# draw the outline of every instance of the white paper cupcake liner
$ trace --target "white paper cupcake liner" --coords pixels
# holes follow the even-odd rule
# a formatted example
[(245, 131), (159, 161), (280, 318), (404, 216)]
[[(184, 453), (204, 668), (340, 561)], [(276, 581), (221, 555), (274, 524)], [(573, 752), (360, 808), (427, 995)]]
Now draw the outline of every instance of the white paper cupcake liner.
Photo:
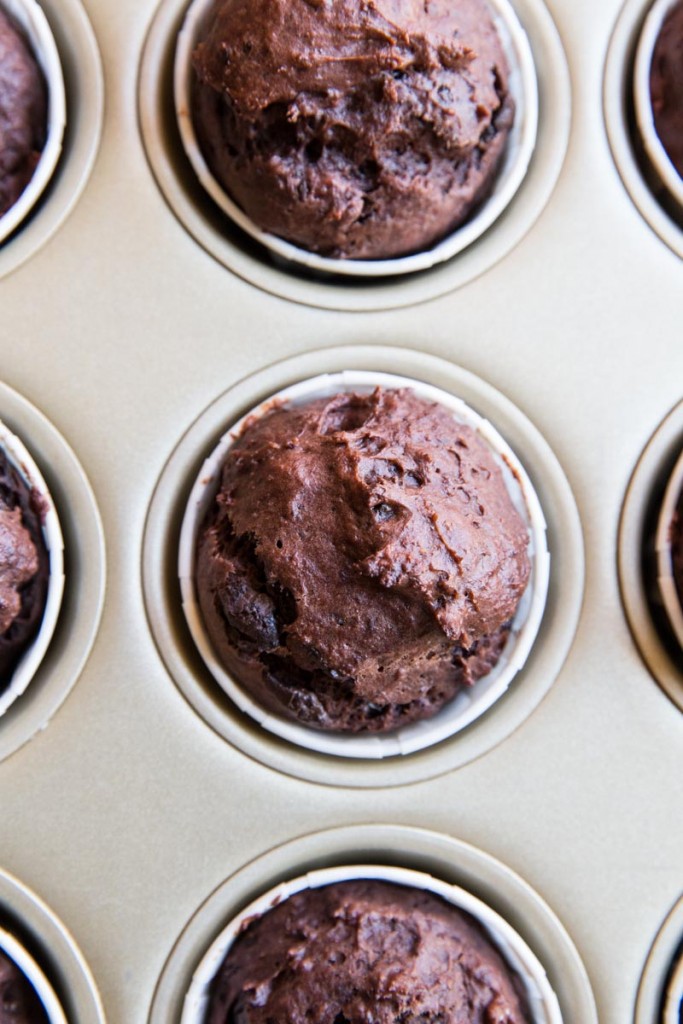
[(680, 1024), (683, 1020), (683, 951), (677, 963), (675, 966), (667, 987), (662, 1022), (662, 1024)]
[(43, 536), (49, 557), (49, 576), (46, 603), (39, 631), (31, 644), (25, 651), (13, 672), (9, 686), (0, 693), (0, 716), (24, 693), (44, 657), (55, 629), (62, 601), (64, 582), (63, 537), (55, 506), (41, 473), (24, 444), (0, 421), (0, 446), (28, 486), (40, 495), (43, 510), (42, 521)]
[(646, 153), (654, 169), (670, 194), (683, 210), (683, 180), (672, 162), (657, 133), (655, 125), (650, 92), (650, 73), (654, 48), (664, 20), (671, 9), (676, 6), (679, 0), (655, 0), (644, 22), (637, 46), (634, 70), (634, 80), (633, 85), (636, 121)]
[(174, 70), (174, 93), (177, 119), (183, 147), (200, 183), (214, 201), (244, 232), (275, 254), (293, 263), (323, 273), (370, 278), (406, 274), (427, 269), (450, 259), (470, 245), (494, 223), (510, 203), (523, 181), (535, 147), (538, 127), (539, 100), (534, 60), (529, 40), (509, 0), (489, 0), (495, 24), (504, 47), (510, 68), (509, 88), (515, 102), (515, 120), (507, 141), (505, 153), (490, 195), (469, 220), (431, 248), (411, 255), (391, 259), (369, 260), (338, 259), (317, 255), (258, 228), (224, 190), (210, 171), (199, 146), (191, 115), (191, 97), (193, 78), (191, 55), (198, 41), (204, 20), (215, 0), (192, 0), (177, 40)]
[[(360, 371), (346, 371), (313, 377), (278, 392), (231, 426), (203, 464), (190, 495), (181, 528), (178, 569), (184, 615), (197, 648), (209, 671), (237, 706), (271, 732), (301, 747), (339, 757), (375, 759), (414, 753), (454, 735), (489, 709), (504, 693), (526, 661), (537, 634), (543, 616), (549, 580), (549, 555), (546, 543), (546, 525), (539, 500), (521, 463), (497, 431), (462, 401), (451, 394), (416, 380), (391, 374)], [(199, 531), (216, 493), (225, 456), (247, 419), (267, 413), (275, 401), (279, 404), (301, 404), (343, 392), (370, 393), (377, 386), (388, 388), (408, 387), (421, 397), (450, 409), (457, 420), (472, 427), (492, 451), (503, 474), (507, 489), (529, 532), (530, 581), (516, 611), (511, 632), (498, 663), (489, 674), (478, 680), (472, 687), (464, 688), (436, 716), (381, 735), (352, 735), (320, 731), (271, 714), (252, 699), (218, 660), (203, 623), (195, 583), (195, 556)]]
[(18, 199), (0, 219), (0, 244), (17, 228), (37, 202), (49, 183), (60, 157), (66, 120), (66, 100), (63, 74), (58, 50), (46, 16), (36, 0), (0, 0), (0, 7), (10, 15), (24, 32), (46, 79), (48, 94), (47, 139), (39, 161), (31, 179)]
[(680, 456), (669, 479), (660, 511), (655, 541), (657, 561), (658, 582), (663, 604), (673, 631), (683, 650), (683, 609), (674, 578), (671, 527), (680, 497), (683, 493), (683, 451)]
[(462, 888), (437, 879), (426, 873), (404, 868), (373, 865), (346, 865), (314, 871), (276, 886), (251, 903), (224, 928), (206, 952), (195, 971), (183, 1005), (181, 1024), (204, 1024), (213, 979), (235, 939), (250, 921), (261, 916), (294, 894), (307, 889), (314, 889), (349, 880), (380, 880), (411, 888), (432, 892), (477, 920), (510, 969), (520, 980), (528, 1002), (532, 1024), (562, 1024), (562, 1016), (557, 998), (538, 959), (519, 934), (498, 914), (486, 904)]
[(4, 952), (14, 963), (31, 983), (43, 1006), (50, 1024), (67, 1024), (67, 1020), (60, 1003), (50, 983), (41, 968), (18, 940), (7, 931), (0, 929), (0, 951)]

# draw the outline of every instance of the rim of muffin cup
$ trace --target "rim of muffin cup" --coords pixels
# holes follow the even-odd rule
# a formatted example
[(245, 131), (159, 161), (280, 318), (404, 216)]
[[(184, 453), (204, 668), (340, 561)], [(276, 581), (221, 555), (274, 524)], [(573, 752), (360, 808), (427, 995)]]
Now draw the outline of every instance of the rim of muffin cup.
[(435, 894), (459, 910), (466, 912), (480, 925), (491, 944), (501, 956), (507, 968), (521, 983), (533, 1024), (562, 1024), (562, 1016), (557, 997), (550, 984), (544, 967), (524, 940), (512, 926), (486, 903), (459, 886), (434, 877), (428, 873), (408, 868), (370, 864), (359, 864), (318, 869), (276, 885), (251, 902), (224, 927), (205, 952), (195, 970), (183, 1004), (180, 1024), (204, 1024), (213, 980), (234, 941), (247, 926), (296, 893), (353, 880), (389, 882), (405, 888), (422, 890)]
[(653, 168), (670, 194), (683, 210), (683, 181), (662, 143), (656, 130), (652, 105), (650, 86), (650, 74), (654, 49), (664, 21), (670, 11), (678, 4), (681, 0), (655, 0), (646, 17), (637, 44), (634, 68), (634, 100), (636, 123), (648, 158)]
[(672, 523), (679, 501), (683, 496), (683, 450), (673, 469), (666, 488), (659, 514), (655, 541), (658, 583), (661, 596), (671, 627), (682, 649), (683, 647), (683, 611), (674, 576), (672, 541)]
[(38, 669), (45, 655), (55, 630), (61, 606), (64, 587), (64, 548), (62, 531), (54, 503), (40, 470), (22, 441), (0, 420), (0, 446), (27, 486), (39, 495), (41, 503), (42, 532), (49, 559), (49, 573), (45, 606), (38, 632), (23, 653), (12, 674), (9, 684), (0, 694), (0, 717), (24, 693)]
[(503, 158), (497, 170), (493, 188), (488, 196), (465, 222), (429, 248), (404, 256), (385, 259), (348, 259), (323, 256), (298, 246), (260, 228), (237, 204), (213, 175), (202, 153), (193, 124), (191, 96), (194, 77), (191, 56), (198, 41), (205, 17), (215, 0), (192, 0), (177, 38), (174, 65), (174, 98), (177, 122), (183, 149), (200, 184), (220, 209), (245, 233), (276, 256), (301, 267), (326, 274), (371, 278), (402, 275), (426, 270), (456, 256), (482, 236), (504, 212), (523, 182), (535, 147), (538, 128), (539, 98), (534, 58), (527, 34), (509, 0), (486, 0), (509, 63), (509, 87), (515, 102), (515, 119), (507, 139)]
[(19, 969), (32, 986), (41, 1003), (50, 1024), (68, 1024), (64, 1011), (51, 984), (37, 962), (14, 935), (0, 927), (0, 948)]
[[(479, 718), (502, 697), (527, 660), (541, 624), (548, 592), (550, 563), (546, 534), (546, 523), (538, 497), (521, 462), (494, 426), (455, 395), (413, 378), (380, 372), (346, 370), (308, 378), (274, 393), (229, 426), (201, 466), (190, 493), (181, 525), (178, 555), (178, 572), (183, 613), (193, 640), (207, 669), (236, 706), (264, 729), (300, 747), (324, 754), (345, 758), (374, 759), (410, 755), (448, 739)], [(434, 716), (383, 734), (355, 734), (320, 730), (272, 713), (259, 704), (219, 660), (206, 630), (199, 604), (195, 580), (196, 551), (199, 533), (219, 487), (222, 466), (227, 453), (247, 422), (270, 412), (274, 405), (301, 404), (343, 393), (371, 393), (377, 386), (394, 389), (406, 387), (422, 398), (448, 408), (457, 420), (472, 427), (494, 455), (510, 496), (527, 527), (531, 576), (516, 610), (508, 640), (494, 669), (469, 687), (464, 687)]]
[(49, 23), (37, 0), (0, 0), (0, 7), (12, 17), (24, 33), (46, 80), (48, 109), (46, 142), (31, 179), (17, 200), (0, 218), (0, 244), (16, 230), (35, 205), (49, 184), (61, 156), (64, 132), (66, 125), (66, 99), (64, 79), (59, 52)]
[(677, 963), (675, 966), (667, 987), (662, 1024), (679, 1024), (683, 1018), (683, 949)]

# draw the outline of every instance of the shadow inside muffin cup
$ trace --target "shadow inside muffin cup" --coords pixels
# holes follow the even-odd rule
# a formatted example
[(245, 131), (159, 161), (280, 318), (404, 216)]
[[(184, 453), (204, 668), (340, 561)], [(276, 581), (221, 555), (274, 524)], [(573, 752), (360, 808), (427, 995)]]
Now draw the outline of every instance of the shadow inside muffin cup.
[(683, 217), (683, 179), (669, 157), (656, 129), (651, 94), (651, 71), (655, 46), (666, 18), (681, 0), (655, 0), (646, 17), (638, 40), (635, 57), (633, 77), (633, 94), (636, 125), (647, 161), (657, 178), (677, 205), (679, 214)]
[[(40, 1002), (44, 1011), (48, 1024), (68, 1024), (63, 1008), (49, 980), (37, 962), (17, 937), (0, 927), (0, 953), (4, 954), (21, 973), (29, 983)], [(31, 1013), (25, 1018), (21, 1014), (16, 1018), (19, 1023), (25, 1019), (32, 1021), (37, 1018)], [(8, 1020), (14, 1020), (14, 1015), (10, 1005)], [(5, 1019), (0, 1005), (0, 1016)]]
[(683, 1020), (683, 941), (673, 964), (671, 973), (667, 983), (662, 1016), (662, 1024), (681, 1024)]
[[(230, 427), (204, 462), (190, 494), (180, 532), (178, 567), (183, 611), (195, 645), (210, 672), (235, 705), (270, 732), (298, 746), (336, 757), (378, 759), (409, 754), (426, 749), (454, 735), (486, 712), (505, 692), (529, 655), (542, 620), (549, 582), (549, 556), (546, 541), (546, 526), (539, 500), (521, 463), (498, 432), (490, 424), (454, 395), (411, 378), (378, 372), (342, 371), (305, 380), (271, 396)], [(472, 686), (464, 688), (433, 717), (383, 734), (347, 734), (323, 731), (271, 714), (256, 702), (225, 668), (217, 657), (203, 621), (195, 580), (195, 563), (199, 533), (219, 486), (222, 462), (247, 420), (263, 415), (277, 405), (303, 404), (345, 392), (370, 393), (378, 386), (386, 388), (410, 388), (419, 397), (450, 409), (456, 420), (470, 426), (486, 444), (498, 464), (511, 499), (528, 530), (528, 554), (532, 573), (514, 616), (509, 637), (494, 668)]]
[(193, 0), (187, 11), (176, 45), (174, 64), (174, 93), (176, 114), (182, 146), (201, 185), (220, 209), (244, 232), (273, 255), (289, 264), (320, 274), (372, 279), (417, 273), (449, 260), (480, 238), (504, 212), (524, 180), (536, 143), (539, 110), (538, 87), (532, 50), (527, 36), (509, 0), (488, 0), (494, 22), (504, 48), (510, 68), (509, 89), (515, 103), (515, 118), (506, 143), (504, 154), (489, 195), (459, 227), (428, 249), (398, 258), (362, 260), (326, 257), (304, 249), (259, 228), (234, 201), (214, 177), (202, 153), (192, 119), (192, 92), (194, 80), (192, 54), (201, 36), (203, 26), (215, 0)]
[(0, 218), (0, 245), (18, 229), (45, 191), (55, 171), (61, 155), (66, 121), (66, 99), (63, 73), (57, 45), (46, 17), (36, 0), (0, 0), (0, 9), (7, 13), (24, 34), (44, 76), (47, 90), (47, 130), (44, 148), (30, 180), (16, 201)]
[(658, 584), (665, 611), (674, 634), (683, 651), (683, 609), (674, 571), (673, 541), (672, 526), (677, 509), (683, 501), (683, 452), (681, 452), (667, 484), (659, 515), (655, 540)]
[(213, 980), (235, 940), (247, 926), (295, 894), (310, 889), (316, 889), (349, 881), (380, 881), (410, 889), (422, 890), (434, 894), (474, 919), (479, 925), (512, 974), (524, 995), (530, 1017), (530, 1024), (562, 1024), (562, 1016), (557, 997), (548, 980), (545, 969), (519, 933), (503, 918), (484, 902), (460, 887), (419, 871), (402, 867), (368, 864), (338, 866), (311, 871), (300, 877), (281, 883), (252, 902), (228, 923), (205, 952), (193, 975), (190, 987), (185, 997), (180, 1024), (205, 1024)]
[(45, 655), (55, 630), (61, 607), (64, 587), (64, 574), (63, 537), (55, 506), (41, 473), (24, 444), (0, 421), (0, 447), (20, 476), (30, 491), (34, 492), (41, 516), (43, 537), (49, 560), (49, 574), (46, 599), (39, 630), (33, 640), (26, 649), (15, 667), (7, 686), (0, 689), (0, 717), (23, 694), (33, 678)]

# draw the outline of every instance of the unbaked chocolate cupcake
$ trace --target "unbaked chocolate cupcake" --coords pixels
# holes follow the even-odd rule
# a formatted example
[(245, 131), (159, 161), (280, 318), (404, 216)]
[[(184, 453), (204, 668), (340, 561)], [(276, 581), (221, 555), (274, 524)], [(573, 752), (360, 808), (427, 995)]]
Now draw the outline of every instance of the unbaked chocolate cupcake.
[(448, 1024), (474, 1020), (530, 1024), (520, 979), (514, 976), (476, 920), (424, 889), (408, 888), (377, 880), (352, 880), (296, 893), (272, 910), (248, 924), (229, 949), (214, 979), (205, 1024), (269, 1024), (274, 1021), (292, 1024), (338, 1024), (372, 1020), (373, 1024), (393, 1024), (397, 1021), (438, 1021)]
[(654, 0), (647, 14), (638, 40), (634, 68), (634, 97), (636, 121), (645, 154), (652, 170), (665, 190), (668, 202), (673, 199), (683, 211), (683, 0)]
[(0, 0), (0, 245), (14, 233), (40, 199), (51, 180), (60, 158), (66, 119), (66, 100), (64, 80), (59, 52), (50, 25), (42, 7), (36, 0)]
[(5, 451), (0, 447), (0, 694), (8, 687), (19, 659), (38, 633), (46, 604), (49, 578), (49, 557), (42, 531), (42, 517), (44, 510), (40, 494), (29, 486), (18, 470), (10, 461)]
[(486, 0), (383, 2), (371, 6), (356, 0), (330, 4), (301, 1), (242, 5), (232, 0), (215, 0), (195, 55), (194, 119), (202, 151), (216, 179), (258, 227), (311, 251), (338, 258), (387, 259), (425, 249), (463, 223), (491, 191), (514, 117), (515, 106), (508, 87), (508, 62)]
[(19, 438), (0, 421), (0, 716), (25, 691), (42, 660), (52, 637), (60, 610), (64, 584), (62, 535), (56, 509), (41, 473), (30, 454)]
[(15, 203), (30, 181), (40, 159), (47, 137), (47, 113), (48, 107), (47, 86), (41, 69), (25, 35), (0, 4), (0, 218)]
[(654, 46), (650, 71), (650, 93), (655, 127), (659, 138), (669, 158), (679, 174), (683, 179), (683, 0), (679, 0), (670, 9), (664, 18)]
[(368, 393), (343, 393), (285, 406), (276, 401), (248, 420), (222, 456), (217, 491), (202, 522), (189, 530), (196, 544), (194, 578), (199, 610), (214, 653), (227, 671), (266, 711), (314, 729), (339, 733), (382, 734), (434, 717), (460, 692), (491, 673), (510, 640), (514, 619), (530, 578), (529, 529), (508, 488), (509, 469), (474, 429), (446, 408), (407, 389), (377, 389)]

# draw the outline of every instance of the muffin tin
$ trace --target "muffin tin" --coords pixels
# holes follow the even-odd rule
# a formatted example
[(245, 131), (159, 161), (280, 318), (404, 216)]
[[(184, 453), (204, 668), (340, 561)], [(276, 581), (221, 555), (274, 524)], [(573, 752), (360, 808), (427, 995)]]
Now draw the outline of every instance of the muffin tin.
[[(55, 635), (26, 694), (0, 719), (0, 840), (0, 928), (19, 929), (58, 994), (70, 1024), (176, 1023), (195, 966), (229, 918), (270, 887), (309, 870), (360, 863), (413, 868), (462, 886), (505, 918), (539, 957), (559, 1000), (564, 1024), (659, 1024), (682, 935), (683, 841), (680, 786), (683, 768), (683, 664), (651, 590), (651, 528), (683, 440), (683, 347), (680, 343), (681, 229), (674, 214), (651, 190), (632, 136), (630, 68), (647, 0), (514, 0), (536, 61), (540, 103), (538, 143), (527, 176), (507, 210), (481, 238), (438, 268), (397, 279), (356, 282), (295, 272), (225, 225), (197, 186), (177, 136), (171, 94), (173, 45), (185, 0), (43, 0), (65, 71), (68, 133), (56, 177), (24, 228), (0, 249), (2, 304), (0, 417), (30, 448), (54, 498), (64, 534), (66, 587)], [(175, 564), (182, 511), (203, 459), (227, 425), (271, 393), (313, 375), (347, 368), (409, 375), (456, 394), (493, 423), (528, 469), (547, 519), (551, 567), (548, 603), (529, 661), (501, 700), (456, 737), (407, 757), (349, 763), (294, 748), (251, 724), (216, 687), (194, 650), (183, 622)]]

